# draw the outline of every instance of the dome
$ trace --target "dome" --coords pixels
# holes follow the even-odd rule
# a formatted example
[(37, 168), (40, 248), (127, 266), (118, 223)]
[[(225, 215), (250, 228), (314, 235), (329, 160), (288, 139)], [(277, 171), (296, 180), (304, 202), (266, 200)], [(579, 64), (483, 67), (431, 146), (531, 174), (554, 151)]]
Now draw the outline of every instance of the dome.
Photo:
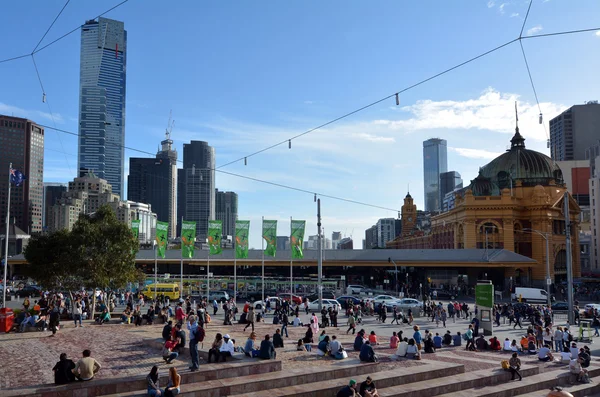
[(527, 149), (524, 142), (525, 140), (521, 135), (517, 126), (515, 134), (511, 140), (511, 148), (506, 152), (481, 168), (480, 175), (491, 180), (500, 190), (504, 188), (509, 188), (515, 180), (520, 180), (523, 186), (534, 186), (538, 185), (547, 186), (553, 181), (558, 184), (563, 184), (563, 177), (560, 169), (551, 158), (539, 152)]
[(489, 178), (483, 176), (480, 169), (479, 175), (473, 180), (471, 182), (469, 189), (471, 189), (473, 196), (496, 196), (500, 195), (500, 190), (496, 184)]

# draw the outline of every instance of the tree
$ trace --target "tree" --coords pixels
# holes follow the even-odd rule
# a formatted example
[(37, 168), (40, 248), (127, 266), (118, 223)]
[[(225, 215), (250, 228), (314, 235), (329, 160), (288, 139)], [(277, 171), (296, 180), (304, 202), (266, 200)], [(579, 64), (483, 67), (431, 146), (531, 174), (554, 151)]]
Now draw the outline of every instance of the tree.
[[(104, 288), (124, 288), (128, 282), (140, 281), (142, 274), (135, 266), (135, 257), (138, 247), (138, 243), (129, 227), (118, 220), (112, 208), (106, 205), (91, 215), (81, 215), (70, 232), (65, 230), (33, 237), (25, 251), (25, 257), (30, 265), (26, 267), (26, 275), (36, 280), (44, 287), (50, 289), (64, 288), (70, 291), (83, 287), (87, 289)], [(95, 293), (93, 298), (92, 317), (95, 309)]]

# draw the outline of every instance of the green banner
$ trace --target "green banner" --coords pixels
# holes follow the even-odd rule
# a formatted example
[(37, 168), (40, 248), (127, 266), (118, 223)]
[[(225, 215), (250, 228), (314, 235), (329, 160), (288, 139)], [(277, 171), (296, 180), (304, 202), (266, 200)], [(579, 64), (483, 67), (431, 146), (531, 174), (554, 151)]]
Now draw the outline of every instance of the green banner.
[(248, 258), (248, 245), (249, 231), (250, 221), (237, 220), (235, 227), (235, 237), (236, 259), (244, 259)]
[(181, 240), (182, 258), (193, 258), (194, 254), (195, 243), (196, 233), (196, 222), (192, 221), (183, 221), (181, 231)]
[(169, 224), (166, 222), (157, 221), (156, 230), (157, 254), (157, 256), (164, 259), (167, 246), (168, 242), (168, 238), (167, 237)]
[(262, 231), (262, 235), (264, 239), (268, 243), (264, 253), (269, 256), (275, 257), (276, 253), (276, 244), (277, 224), (276, 220), (263, 220)]
[(291, 220), (291, 228), (290, 245), (292, 252), (292, 259), (303, 259), (303, 241), (305, 229), (305, 221), (295, 220)]
[(494, 304), (494, 289), (492, 284), (477, 284), (475, 288), (476, 300), (476, 306), (481, 307), (492, 308)]
[(132, 231), (134, 235), (135, 239), (135, 240), (139, 240), (139, 230), (141, 222), (141, 220), (132, 220), (131, 224), (132, 226)]
[(208, 225), (208, 240), (210, 251), (210, 255), (216, 255), (222, 253), (221, 241), (222, 239), (222, 220), (209, 220)]

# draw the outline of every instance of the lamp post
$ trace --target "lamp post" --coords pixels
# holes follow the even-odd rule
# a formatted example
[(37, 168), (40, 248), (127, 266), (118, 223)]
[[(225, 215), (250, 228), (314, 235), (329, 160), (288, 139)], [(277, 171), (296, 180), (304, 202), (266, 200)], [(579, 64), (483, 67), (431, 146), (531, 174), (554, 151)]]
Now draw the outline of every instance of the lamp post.
[[(391, 259), (391, 257), (388, 257), (388, 263), (393, 263), (395, 268), (395, 293), (397, 297), (398, 295), (398, 274), (397, 265), (394, 260)], [(407, 275), (408, 277), (408, 274)]]
[(549, 257), (549, 233), (545, 233), (534, 229), (528, 228), (524, 228), (523, 231), (528, 231), (540, 235), (545, 240), (546, 246), (546, 282), (547, 300), (547, 304), (549, 308), (551, 305), (550, 284), (551, 284), (550, 270)]

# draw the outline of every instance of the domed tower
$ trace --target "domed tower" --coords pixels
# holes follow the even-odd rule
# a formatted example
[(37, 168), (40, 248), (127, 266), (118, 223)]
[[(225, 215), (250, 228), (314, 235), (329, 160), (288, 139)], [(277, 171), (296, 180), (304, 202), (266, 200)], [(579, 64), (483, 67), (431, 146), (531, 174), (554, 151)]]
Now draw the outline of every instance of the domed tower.
[(404, 204), (401, 208), (402, 226), (402, 236), (406, 236), (411, 234), (411, 232), (415, 229), (417, 217), (417, 208), (409, 192), (404, 199)]

